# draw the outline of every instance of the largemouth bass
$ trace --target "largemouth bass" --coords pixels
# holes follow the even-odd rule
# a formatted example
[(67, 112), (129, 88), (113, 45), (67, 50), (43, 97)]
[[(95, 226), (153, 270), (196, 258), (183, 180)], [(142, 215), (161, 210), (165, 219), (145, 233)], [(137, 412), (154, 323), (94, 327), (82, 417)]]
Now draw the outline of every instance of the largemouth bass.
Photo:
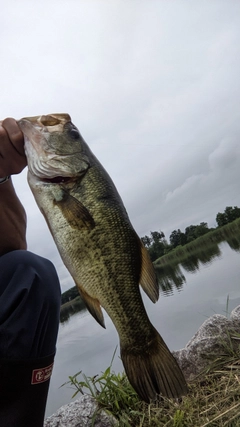
[(18, 123), (24, 135), (26, 156), (28, 161), (28, 181), (37, 203), (46, 220), (63, 261), (72, 276), (89, 311), (104, 328), (103, 307), (111, 318), (119, 334), (121, 358), (129, 381), (140, 397), (147, 403), (161, 393), (171, 398), (178, 397), (187, 392), (187, 386), (183, 375), (176, 361), (163, 340), (148, 318), (140, 292), (139, 283), (153, 302), (157, 302), (159, 290), (154, 269), (147, 251), (132, 226), (122, 201), (110, 177), (92, 152), (67, 114), (53, 114), (21, 119)]

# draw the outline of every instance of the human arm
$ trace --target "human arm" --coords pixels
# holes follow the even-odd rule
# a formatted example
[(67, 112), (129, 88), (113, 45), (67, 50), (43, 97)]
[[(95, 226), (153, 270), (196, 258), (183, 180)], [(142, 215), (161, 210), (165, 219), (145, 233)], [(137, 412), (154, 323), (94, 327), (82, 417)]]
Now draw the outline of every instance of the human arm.
[[(11, 178), (9, 180), (1, 184), (0, 185), (0, 256), (8, 252), (18, 249), (26, 249), (26, 216), (25, 211), (15, 192)], [(14, 119), (9, 118), (0, 123), (0, 178), (3, 178), (9, 175), (20, 173), (27, 164), (26, 158), (24, 152), (24, 144), (23, 135), (16, 122)]]

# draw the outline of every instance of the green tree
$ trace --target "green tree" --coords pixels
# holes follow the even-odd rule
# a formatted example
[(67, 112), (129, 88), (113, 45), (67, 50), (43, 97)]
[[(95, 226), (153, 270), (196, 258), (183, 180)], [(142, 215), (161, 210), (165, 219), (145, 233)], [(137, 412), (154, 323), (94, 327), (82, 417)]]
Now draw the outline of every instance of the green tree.
[(198, 224), (195, 231), (196, 238), (201, 236), (209, 232), (208, 224), (204, 222), (201, 222), (199, 226)]
[(236, 205), (233, 209), (233, 207), (226, 207), (225, 210), (225, 214), (229, 224), (230, 221), (231, 222), (240, 217), (240, 210)]
[(186, 227), (185, 232), (186, 243), (188, 243), (196, 239), (196, 230), (197, 226), (193, 225), (189, 225), (191, 226)]
[(158, 232), (159, 231), (152, 231), (154, 232), (150, 232), (150, 236), (145, 236), (141, 238), (142, 241), (144, 245), (148, 250), (151, 260), (154, 261), (158, 258), (164, 255), (166, 248), (169, 246), (162, 231)]
[(236, 206), (234, 206), (233, 211), (234, 211), (235, 219), (240, 218), (240, 208), (239, 208)]
[(184, 233), (182, 233), (180, 229), (176, 230), (173, 230), (169, 237), (170, 243), (171, 244), (174, 249), (176, 246), (183, 245), (186, 243), (186, 237)]
[(145, 236), (141, 238), (142, 242), (146, 248), (149, 248), (151, 246), (152, 240), (149, 236)]
[(210, 231), (208, 227), (208, 224), (204, 222), (201, 222), (200, 224), (196, 226), (195, 233), (195, 238), (197, 238), (209, 232)]
[(186, 244), (205, 234), (209, 232), (208, 224), (206, 222), (202, 222), (198, 225), (191, 225), (185, 229)]
[(216, 216), (216, 220), (218, 227), (221, 227), (227, 224), (228, 222), (225, 214), (224, 213), (220, 213), (220, 211)]
[(150, 247), (149, 248), (149, 254), (152, 261), (154, 261), (158, 258), (164, 255), (165, 243), (165, 236), (163, 232), (161, 230), (160, 232), (154, 231), (155, 232), (150, 232), (151, 236), (151, 240), (152, 242)]
[(216, 221), (218, 226), (220, 227), (229, 223), (240, 217), (240, 208), (236, 207), (238, 206), (230, 207), (232, 206), (227, 206), (224, 211), (224, 213), (220, 213), (220, 211), (216, 216)]
[(161, 240), (165, 238), (165, 236), (163, 232), (161, 230), (160, 232), (154, 231), (155, 232), (150, 232), (151, 236), (153, 242), (157, 242), (156, 243), (161, 241)]

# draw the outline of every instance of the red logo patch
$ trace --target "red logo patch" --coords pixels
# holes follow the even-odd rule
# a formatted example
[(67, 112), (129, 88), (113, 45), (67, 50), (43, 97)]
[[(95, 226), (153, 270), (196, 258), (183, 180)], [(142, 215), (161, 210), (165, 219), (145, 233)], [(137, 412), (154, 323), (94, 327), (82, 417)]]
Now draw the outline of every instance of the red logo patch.
[(47, 381), (51, 376), (53, 368), (53, 362), (52, 364), (44, 368), (36, 369), (32, 371), (32, 377), (31, 384), (38, 384)]

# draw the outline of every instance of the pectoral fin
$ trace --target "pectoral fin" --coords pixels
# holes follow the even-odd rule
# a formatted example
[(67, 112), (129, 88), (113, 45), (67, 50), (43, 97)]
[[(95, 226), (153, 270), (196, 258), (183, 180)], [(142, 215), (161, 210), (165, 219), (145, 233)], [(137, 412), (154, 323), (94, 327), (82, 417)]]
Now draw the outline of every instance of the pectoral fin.
[(61, 198), (55, 199), (54, 204), (58, 206), (61, 210), (65, 218), (71, 227), (79, 229), (83, 226), (92, 229), (96, 226), (93, 218), (87, 209), (81, 202), (71, 195), (66, 191), (62, 190)]
[(98, 323), (104, 328), (105, 328), (104, 318), (100, 304), (98, 300), (98, 299), (93, 298), (87, 294), (87, 293), (81, 286), (77, 285), (79, 292), (88, 310)]
[(148, 296), (154, 303), (158, 300), (159, 296), (159, 288), (155, 271), (147, 250), (144, 246), (142, 242), (141, 243), (141, 247), (142, 263), (140, 280), (140, 284), (145, 292)]

